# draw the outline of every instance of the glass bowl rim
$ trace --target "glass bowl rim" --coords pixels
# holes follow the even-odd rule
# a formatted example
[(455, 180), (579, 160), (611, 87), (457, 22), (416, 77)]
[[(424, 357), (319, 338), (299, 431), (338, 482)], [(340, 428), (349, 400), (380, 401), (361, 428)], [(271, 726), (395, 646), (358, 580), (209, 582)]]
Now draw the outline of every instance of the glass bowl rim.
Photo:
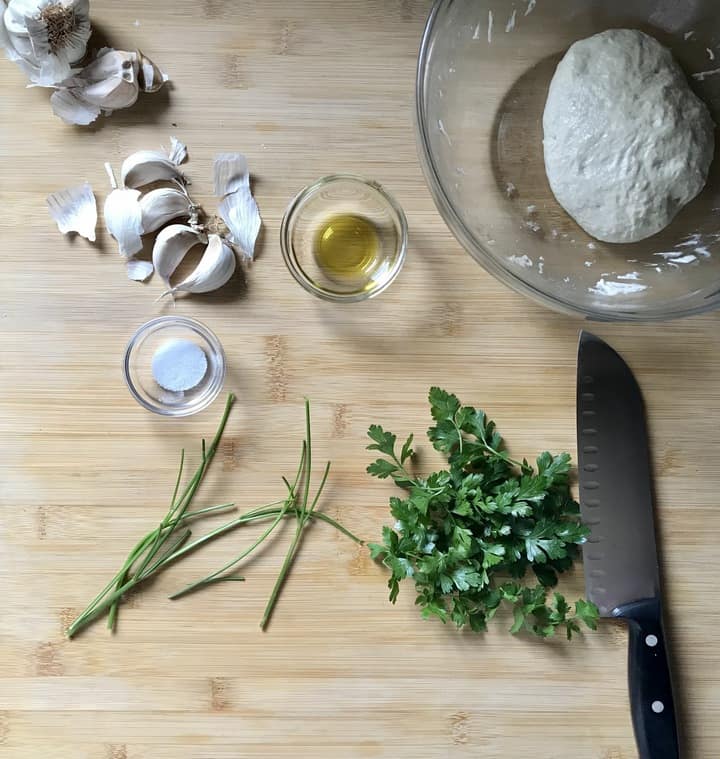
[[(394, 281), (403, 267), (406, 258), (408, 242), (408, 223), (403, 209), (394, 198), (380, 183), (352, 173), (335, 173), (320, 178), (301, 189), (288, 204), (281, 223), (280, 238), (282, 255), (287, 268), (295, 279), (305, 290), (322, 299), (334, 302), (359, 302), (373, 298), (385, 291)], [(306, 276), (291, 252), (290, 228), (292, 220), (308, 198), (323, 187), (339, 181), (346, 181), (361, 184), (376, 191), (387, 205), (399, 230), (398, 241), (396, 248), (396, 259), (389, 276), (382, 284), (366, 292), (356, 292), (345, 294), (339, 293), (317, 286)]]
[[(226, 356), (220, 341), (212, 330), (203, 323), (191, 317), (168, 315), (153, 318), (139, 326), (128, 341), (123, 358), (123, 373), (126, 384), (131, 394), (140, 405), (151, 412), (164, 416), (175, 417), (185, 417), (193, 415), (207, 408), (218, 396), (224, 384), (227, 368)], [(198, 403), (191, 405), (174, 408), (161, 406), (148, 401), (142, 395), (131, 378), (130, 365), (131, 358), (139, 340), (164, 325), (173, 326), (184, 326), (198, 333), (206, 340), (216, 357), (219, 367), (208, 390)]]
[(667, 321), (701, 314), (717, 309), (717, 304), (707, 304), (686, 308), (674, 306), (670, 309), (667, 304), (653, 308), (618, 310), (594, 309), (550, 295), (522, 279), (510, 269), (503, 267), (475, 237), (458, 214), (449, 198), (441, 180), (438, 169), (430, 148), (429, 129), (424, 106), (427, 90), (425, 81), (437, 23), (440, 12), (453, 4), (454, 0), (435, 0), (427, 19), (421, 39), (416, 70), (415, 103), (414, 116), (416, 140), (421, 167), (430, 193), (441, 216), (453, 235), (472, 258), (499, 281), (519, 293), (555, 311), (597, 322), (630, 322), (643, 323)]

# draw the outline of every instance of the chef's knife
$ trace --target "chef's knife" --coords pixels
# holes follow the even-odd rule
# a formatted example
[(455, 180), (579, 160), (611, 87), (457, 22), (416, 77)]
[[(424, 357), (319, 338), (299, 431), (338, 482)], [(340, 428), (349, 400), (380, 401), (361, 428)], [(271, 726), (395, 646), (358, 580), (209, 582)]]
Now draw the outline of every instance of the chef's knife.
[(602, 340), (587, 332), (582, 332), (579, 345), (577, 387), (577, 428), (581, 514), (591, 533), (583, 549), (587, 596), (598, 606), (601, 616), (625, 619), (629, 627), (629, 683), (632, 717), (640, 759), (678, 759), (679, 751), (671, 680), (662, 621), (662, 608), (654, 525), (650, 461), (643, 400), (635, 378), (623, 359)]

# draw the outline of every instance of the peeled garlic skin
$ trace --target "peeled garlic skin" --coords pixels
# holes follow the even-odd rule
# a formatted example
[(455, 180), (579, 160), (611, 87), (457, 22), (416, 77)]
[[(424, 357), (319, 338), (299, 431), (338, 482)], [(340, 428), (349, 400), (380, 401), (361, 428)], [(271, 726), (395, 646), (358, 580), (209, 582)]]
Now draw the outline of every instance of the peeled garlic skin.
[(153, 264), (147, 261), (132, 259), (126, 263), (126, 268), (129, 279), (140, 282), (146, 281), (153, 274)]
[(79, 186), (67, 188), (51, 194), (46, 198), (50, 214), (56, 222), (61, 233), (75, 232), (93, 242), (96, 240), (97, 206), (90, 184), (86, 182)]

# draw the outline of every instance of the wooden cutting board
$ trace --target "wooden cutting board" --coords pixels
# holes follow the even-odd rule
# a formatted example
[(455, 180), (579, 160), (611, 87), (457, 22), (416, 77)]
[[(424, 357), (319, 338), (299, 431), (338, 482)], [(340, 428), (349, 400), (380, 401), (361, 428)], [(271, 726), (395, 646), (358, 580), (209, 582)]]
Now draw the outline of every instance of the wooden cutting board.
[[(25, 88), (22, 74), (9, 62), (0, 63), (0, 195), (2, 242), (0, 261), (0, 756), (16, 759), (234, 759), (238, 757), (413, 758), (629, 759), (636, 756), (626, 694), (626, 632), (612, 623), (572, 644), (511, 638), (499, 624), (482, 637), (420, 620), (408, 586), (394, 608), (387, 602), (385, 573), (360, 549), (322, 524), (310, 530), (267, 633), (257, 627), (289, 536), (287, 531), (246, 569), (247, 583), (221, 585), (175, 603), (166, 594), (221, 565), (247, 544), (251, 534), (235, 533), (175, 567), (123, 607), (115, 637), (100, 623), (74, 641), (65, 640), (63, 629), (112, 575), (136, 539), (154, 526), (167, 508), (181, 447), (196, 463), (200, 437), (213, 434), (223, 399), (198, 416), (181, 422), (154, 417), (135, 404), (124, 386), (119, 365), (126, 341), (142, 321), (165, 312), (197, 317), (218, 333), (231, 364), (226, 387), (240, 396), (220, 452), (196, 505), (235, 500), (243, 509), (277, 498), (296, 463), (302, 432), (304, 395), (312, 399), (317, 461), (333, 458), (333, 474), (321, 507), (366, 539), (378, 539), (392, 487), (366, 477), (365, 432), (372, 421), (421, 437), (428, 424), (427, 389), (437, 383), (491, 412), (517, 455), (535, 456), (543, 448), (574, 451), (574, 371), (579, 321), (545, 311), (503, 287), (477, 266), (452, 238), (432, 204), (416, 158), (412, 119), (415, 56), (429, 3), (418, 0), (371, 0), (110, 2), (93, 2), (95, 25), (118, 47), (141, 48), (171, 73), (173, 86), (87, 129), (68, 128), (50, 114), (47, 91)], [(716, 314), (661, 326), (597, 326), (595, 330), (626, 355), (644, 389), (650, 414), (668, 606), (688, 758), (720, 756), (717, 542), (720, 527), (717, 413), (720, 396)], [(193, 196), (212, 206), (211, 163), (216, 152), (241, 149), (249, 159), (265, 224), (257, 261), (241, 284), (214, 295), (158, 304), (159, 283), (129, 283), (112, 241), (103, 230), (95, 246), (60, 236), (44, 209), (48, 192), (88, 179), (102, 202), (108, 190), (102, 162), (119, 163), (130, 151), (167, 144), (172, 134), (189, 144)], [(407, 211), (411, 230), (408, 263), (394, 286), (375, 302), (344, 308), (314, 300), (293, 281), (281, 261), (278, 238), (282, 210), (297, 190), (320, 175), (343, 170), (367, 175), (385, 184)], [(580, 570), (565, 582), (570, 598), (583, 593)], [(421, 445), (420, 467), (435, 464), (427, 444)]]

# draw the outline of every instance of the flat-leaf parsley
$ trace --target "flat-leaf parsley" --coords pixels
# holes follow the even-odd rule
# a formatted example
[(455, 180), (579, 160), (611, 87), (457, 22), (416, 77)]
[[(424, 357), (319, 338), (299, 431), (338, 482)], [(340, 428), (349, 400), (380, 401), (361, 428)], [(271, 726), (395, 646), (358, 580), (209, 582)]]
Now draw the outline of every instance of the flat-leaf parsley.
[(579, 506), (572, 497), (569, 484), (570, 456), (566, 452), (555, 457), (545, 451), (537, 458), (536, 467), (509, 458), (494, 423), (482, 411), (461, 404), (456, 396), (434, 387), (428, 393), (434, 424), (427, 433), (435, 449), (447, 456), (449, 468), (419, 479), (405, 468), (414, 455), (411, 435), (397, 454), (397, 437), (376, 424), (369, 427), (370, 449), (384, 455), (366, 469), (372, 475), (381, 479), (390, 478), (405, 492), (405, 498), (391, 497), (390, 508), (396, 524), (384, 528), (382, 544), (368, 544), (373, 558), (382, 561), (390, 570), (390, 600), (395, 603), (402, 579), (413, 578), (418, 595), (416, 600), (425, 618), (433, 616), (482, 632), (503, 603), (511, 607), (514, 619), (511, 632), (527, 631), (546, 638), (563, 627), (569, 640), (582, 624), (595, 630), (598, 617), (597, 606), (582, 599), (575, 602), (574, 611), (559, 592), (549, 599), (549, 589), (557, 584), (559, 574), (569, 569), (579, 554), (578, 546), (585, 542), (590, 530), (579, 522)]

